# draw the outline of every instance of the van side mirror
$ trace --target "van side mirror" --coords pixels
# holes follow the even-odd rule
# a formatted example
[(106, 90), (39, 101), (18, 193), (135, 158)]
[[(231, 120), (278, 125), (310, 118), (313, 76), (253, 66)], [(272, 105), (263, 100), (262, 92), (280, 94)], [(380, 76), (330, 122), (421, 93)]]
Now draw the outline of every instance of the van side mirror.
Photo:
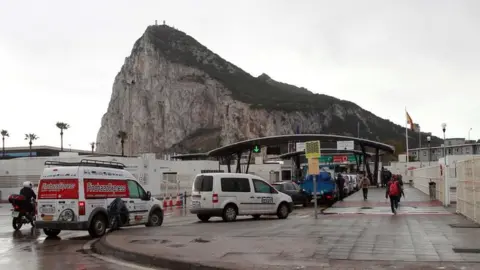
[(276, 188), (270, 187), (270, 193), (274, 194), (277, 193), (279, 193), (274, 189)]
[(149, 200), (151, 199), (151, 192), (149, 191), (147, 191), (146, 196), (147, 197), (144, 199)]

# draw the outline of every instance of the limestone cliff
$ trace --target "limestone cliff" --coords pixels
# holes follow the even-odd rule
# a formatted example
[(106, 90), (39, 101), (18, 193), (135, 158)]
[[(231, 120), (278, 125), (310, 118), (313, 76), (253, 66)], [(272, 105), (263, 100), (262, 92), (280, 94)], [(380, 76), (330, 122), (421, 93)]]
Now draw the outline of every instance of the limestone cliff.
[(362, 136), (377, 140), (400, 139), (405, 132), (401, 127), (376, 116), (353, 103), (324, 95), (314, 94), (306, 89), (278, 82), (264, 74), (256, 78), (215, 54), (186, 34), (170, 27), (163, 26), (149, 26), (141, 38), (137, 40), (132, 51), (114, 81), (112, 94), (108, 109), (102, 119), (101, 127), (97, 135), (98, 151), (120, 153), (120, 144), (116, 136), (119, 130), (127, 131), (128, 137), (125, 144), (125, 151), (127, 155), (149, 152), (164, 153), (176, 151), (181, 152), (204, 151), (243, 139), (265, 136), (295, 133), (297, 129), (304, 133), (326, 133), (356, 136), (359, 122)]

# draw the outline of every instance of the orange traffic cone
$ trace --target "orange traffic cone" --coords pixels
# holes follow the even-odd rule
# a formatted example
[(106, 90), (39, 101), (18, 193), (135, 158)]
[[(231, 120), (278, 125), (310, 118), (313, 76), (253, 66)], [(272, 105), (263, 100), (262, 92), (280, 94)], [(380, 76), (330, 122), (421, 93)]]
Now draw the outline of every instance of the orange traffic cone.
[(169, 207), (173, 207), (173, 203), (172, 196), (170, 196), (169, 205)]
[(163, 206), (165, 209), (168, 205), (167, 204), (167, 200), (165, 197), (163, 200)]

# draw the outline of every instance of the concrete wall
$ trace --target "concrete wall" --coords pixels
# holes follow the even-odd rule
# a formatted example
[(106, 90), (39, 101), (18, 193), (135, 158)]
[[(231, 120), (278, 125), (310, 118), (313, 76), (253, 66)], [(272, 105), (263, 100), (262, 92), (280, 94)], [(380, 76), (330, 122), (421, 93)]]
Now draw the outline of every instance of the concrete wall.
[[(127, 170), (131, 172), (144, 187), (147, 190), (157, 197), (162, 196), (166, 191), (168, 186), (169, 193), (173, 193), (186, 191), (190, 193), (194, 176), (204, 170), (218, 170), (219, 166), (218, 161), (181, 161), (161, 160), (155, 159), (150, 156), (145, 156), (137, 158), (107, 157), (95, 157), (77, 156), (70, 152), (69, 156), (20, 158), (0, 161), (0, 200), (6, 200), (11, 193), (18, 193), (24, 181), (30, 181), (34, 184), (38, 183), (41, 174), (43, 170), (45, 161), (49, 160), (56, 161), (76, 162), (86, 158), (94, 160), (113, 161), (121, 162), (127, 166)], [(165, 172), (177, 172), (177, 177), (178, 183), (172, 180), (167, 184), (162, 182)]]

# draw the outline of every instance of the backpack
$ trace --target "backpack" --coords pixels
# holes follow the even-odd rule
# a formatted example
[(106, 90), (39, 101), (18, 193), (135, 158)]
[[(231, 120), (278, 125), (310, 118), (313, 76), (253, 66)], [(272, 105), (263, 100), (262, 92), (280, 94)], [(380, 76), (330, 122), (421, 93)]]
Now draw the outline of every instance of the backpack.
[(401, 193), (400, 192), (398, 185), (398, 182), (396, 181), (392, 181), (390, 185), (389, 186), (389, 196), (397, 196)]

